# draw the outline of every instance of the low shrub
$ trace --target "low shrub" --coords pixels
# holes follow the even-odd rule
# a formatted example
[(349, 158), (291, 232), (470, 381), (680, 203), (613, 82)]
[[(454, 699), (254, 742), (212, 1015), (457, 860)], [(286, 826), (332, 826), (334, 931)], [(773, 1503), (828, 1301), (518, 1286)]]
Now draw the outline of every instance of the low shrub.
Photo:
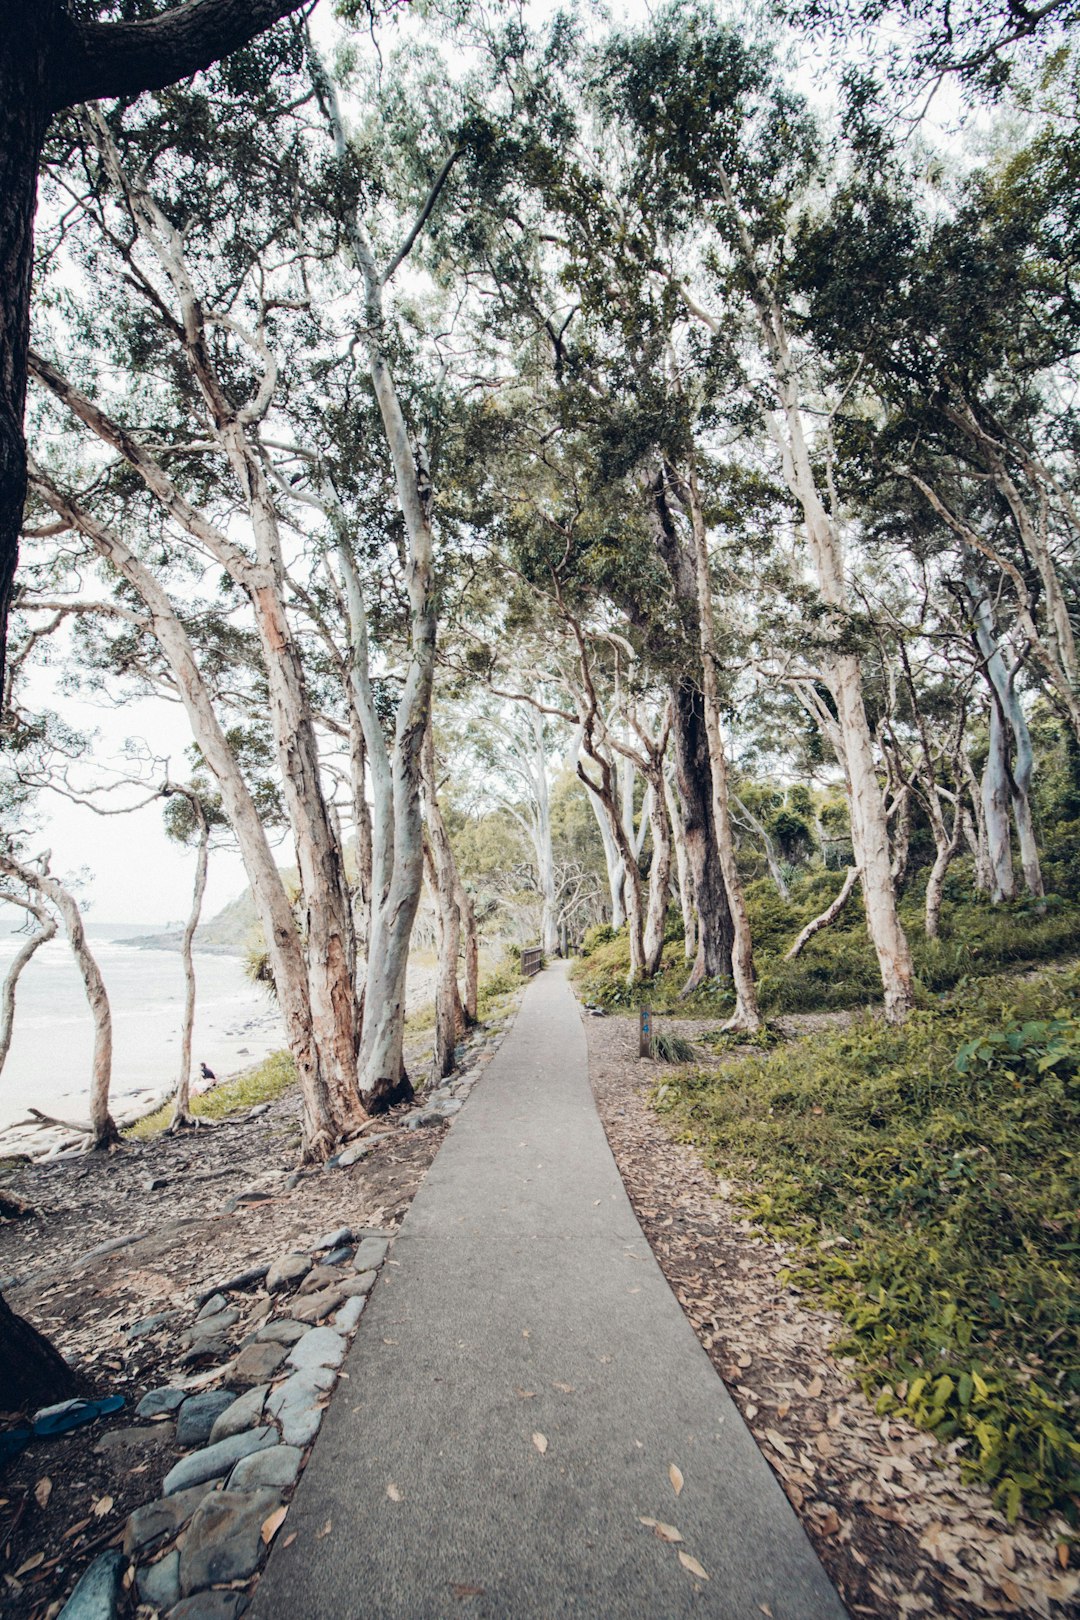
[[(191, 1111), (194, 1116), (213, 1120), (227, 1118), (263, 1102), (273, 1101), (296, 1081), (296, 1072), (292, 1056), (283, 1050), (270, 1055), (260, 1063), (234, 1078), (216, 1085), (191, 1098)], [(174, 1110), (171, 1100), (152, 1113), (142, 1117), (125, 1130), (124, 1135), (137, 1139), (146, 1139), (161, 1132), (169, 1125)]]
[(985, 1483), (1005, 1512), (1062, 1510), (1075, 1524), (1080, 1477), (1080, 1173), (1075, 1150), (1080, 1111), (1080, 974), (1075, 969), (1024, 981), (998, 979), (966, 984), (941, 1003), (915, 1012), (900, 1028), (864, 1016), (844, 1030), (806, 1037), (769, 1055), (736, 1060), (718, 1071), (687, 1070), (669, 1077), (653, 1101), (681, 1137), (699, 1146), (710, 1166), (744, 1180), (746, 1207), (766, 1230), (795, 1244), (798, 1258), (791, 1277), (840, 1313), (847, 1328), (838, 1352), (854, 1357), (881, 1413), (902, 1409), (916, 1424), (960, 1445), (965, 1473)]

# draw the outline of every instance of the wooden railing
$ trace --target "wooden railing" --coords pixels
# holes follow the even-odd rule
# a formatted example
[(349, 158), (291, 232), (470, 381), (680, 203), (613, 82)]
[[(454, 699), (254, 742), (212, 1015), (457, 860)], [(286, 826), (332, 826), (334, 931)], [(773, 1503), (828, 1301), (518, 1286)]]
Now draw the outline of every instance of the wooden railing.
[(540, 971), (543, 963), (543, 951), (541, 946), (522, 948), (521, 957), (521, 966), (522, 976), (531, 977)]

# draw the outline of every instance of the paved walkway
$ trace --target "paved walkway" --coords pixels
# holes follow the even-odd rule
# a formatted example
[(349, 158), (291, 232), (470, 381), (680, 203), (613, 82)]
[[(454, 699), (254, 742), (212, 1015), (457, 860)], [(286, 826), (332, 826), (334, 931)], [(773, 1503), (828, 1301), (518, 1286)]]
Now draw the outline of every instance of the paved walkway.
[[(359, 1330), (338, 1389), (252, 1607), (255, 1620), (506, 1620), (672, 1620), (691, 1615), (737, 1620), (843, 1620), (844, 1611), (800, 1526), (655, 1263), (625, 1194), (592, 1100), (581, 1017), (563, 972), (554, 967), (530, 985), (514, 1026), (447, 1138), (404, 1222)], [(639, 1521), (645, 1516), (677, 1527), (684, 1540), (670, 1546)], [(679, 1549), (697, 1559), (710, 1579), (692, 1576), (678, 1561)], [(668, 1474), (674, 1462), (686, 1481), (677, 1500)]]

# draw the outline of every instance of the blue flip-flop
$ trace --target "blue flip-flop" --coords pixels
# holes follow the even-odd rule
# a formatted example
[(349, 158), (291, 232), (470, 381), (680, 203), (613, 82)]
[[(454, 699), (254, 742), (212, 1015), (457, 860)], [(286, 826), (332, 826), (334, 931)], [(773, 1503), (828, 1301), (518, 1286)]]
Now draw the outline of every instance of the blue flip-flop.
[(33, 1424), (33, 1434), (39, 1438), (54, 1437), (121, 1409), (125, 1403), (125, 1396), (114, 1395), (96, 1400), (73, 1399), (39, 1411), (35, 1416)]

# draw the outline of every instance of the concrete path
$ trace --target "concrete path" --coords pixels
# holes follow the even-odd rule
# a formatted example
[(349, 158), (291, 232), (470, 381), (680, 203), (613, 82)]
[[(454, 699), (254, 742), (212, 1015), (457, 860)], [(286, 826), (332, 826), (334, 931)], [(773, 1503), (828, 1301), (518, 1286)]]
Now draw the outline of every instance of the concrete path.
[[(254, 1620), (554, 1620), (672, 1620), (688, 1615), (740, 1620), (843, 1620), (843, 1608), (796, 1519), (666, 1283), (633, 1215), (593, 1104), (580, 1014), (563, 972), (555, 967), (532, 982), (511, 1032), (455, 1124), (410, 1209), (359, 1329), (340, 1384), (253, 1603)], [(640, 1521), (643, 1516), (677, 1527), (684, 1540), (670, 1546)], [(679, 1564), (679, 1549), (696, 1559), (710, 1578), (701, 1580)], [(686, 1481), (677, 1499), (668, 1474), (674, 1462)]]

